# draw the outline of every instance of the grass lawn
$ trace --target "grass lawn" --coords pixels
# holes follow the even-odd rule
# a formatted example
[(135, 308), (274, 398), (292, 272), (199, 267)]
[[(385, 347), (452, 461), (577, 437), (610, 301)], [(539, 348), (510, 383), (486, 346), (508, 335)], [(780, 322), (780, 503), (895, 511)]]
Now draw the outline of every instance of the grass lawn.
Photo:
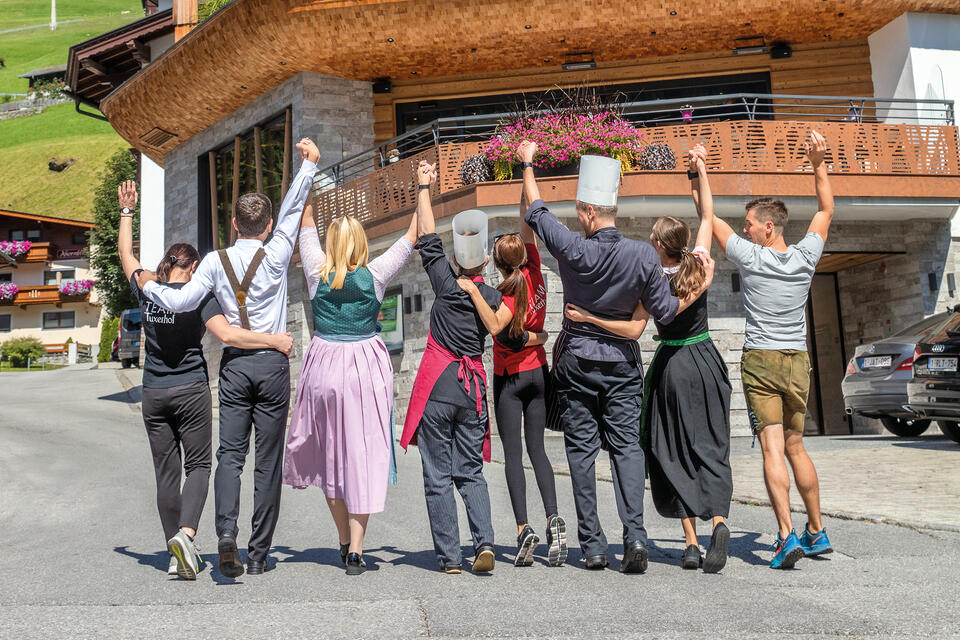
[[(0, 93), (26, 93), (29, 82), (17, 76), (34, 69), (66, 63), (70, 46), (143, 17), (142, 4), (137, 0), (60, 0), (57, 4), (57, 21), (83, 18), (83, 21), (63, 24), (53, 31), (46, 27), (0, 34), (0, 56), (5, 62), (5, 67), (0, 69)], [(43, 0), (0, 0), (0, 30), (10, 29), (49, 23), (50, 13), (50, 2)]]
[[(27, 367), (13, 367), (9, 361), (0, 362), (0, 373), (13, 372), (27, 372)], [(67, 365), (53, 364), (47, 364), (45, 370), (49, 371), (63, 368)], [(33, 372), (44, 370), (39, 363), (33, 364), (32, 362), (30, 371)]]
[[(92, 220), (92, 202), (94, 189), (99, 181), (97, 175), (102, 169), (104, 160), (117, 150), (129, 146), (114, 131), (108, 123), (77, 114), (72, 104), (62, 104), (47, 109), (42, 114), (0, 121), (0, 208), (88, 221)], [(58, 159), (75, 158), (75, 163), (61, 173), (50, 171), (46, 163), (53, 157)]]

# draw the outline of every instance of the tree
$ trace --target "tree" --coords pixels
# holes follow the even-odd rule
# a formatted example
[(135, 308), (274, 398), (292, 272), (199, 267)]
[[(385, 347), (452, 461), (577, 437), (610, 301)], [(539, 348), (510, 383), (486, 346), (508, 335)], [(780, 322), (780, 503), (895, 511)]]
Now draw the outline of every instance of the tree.
[(40, 340), (34, 337), (21, 337), (19, 338), (12, 338), (4, 342), (0, 346), (3, 359), (9, 360), (14, 367), (23, 367), (27, 365), (28, 359), (36, 362), (46, 354), (46, 347)]
[[(117, 198), (118, 185), (125, 180), (136, 179), (136, 160), (128, 150), (119, 150), (107, 159), (94, 195), (94, 218), (95, 226), (88, 234), (91, 254), (90, 263), (95, 276), (95, 284), (100, 298), (109, 316), (118, 317), (124, 309), (137, 307), (137, 303), (122, 268), (118, 251), (118, 230), (120, 213)], [(134, 239), (139, 237), (139, 203), (132, 219)]]

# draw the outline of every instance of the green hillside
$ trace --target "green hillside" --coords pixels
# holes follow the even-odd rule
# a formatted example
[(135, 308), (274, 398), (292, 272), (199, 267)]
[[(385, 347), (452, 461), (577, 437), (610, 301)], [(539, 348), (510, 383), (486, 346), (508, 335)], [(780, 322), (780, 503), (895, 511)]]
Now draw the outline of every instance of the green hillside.
[[(104, 161), (116, 150), (127, 146), (108, 123), (77, 114), (71, 103), (49, 108), (41, 114), (0, 121), (0, 208), (85, 220), (92, 220), (92, 194)], [(0, 69), (0, 93), (26, 93), (29, 81), (17, 78), (21, 74), (37, 68), (66, 63), (70, 46), (143, 17), (140, 0), (57, 0), (57, 22), (78, 19), (83, 21), (60, 24), (54, 32), (47, 27), (0, 33), (0, 58), (4, 59), (5, 67)], [(50, 23), (50, 4), (47, 0), (0, 0), (0, 31)], [(49, 170), (48, 162), (52, 157), (61, 160), (73, 158), (75, 163), (60, 174)]]
[[(118, 149), (128, 146), (114, 131), (108, 123), (75, 113), (73, 104), (63, 104), (49, 108), (41, 114), (0, 122), (0, 208), (81, 220), (92, 220), (92, 199), (98, 173), (109, 156)], [(50, 170), (47, 163), (51, 157), (62, 161), (70, 157), (75, 160), (73, 165), (59, 173)]]

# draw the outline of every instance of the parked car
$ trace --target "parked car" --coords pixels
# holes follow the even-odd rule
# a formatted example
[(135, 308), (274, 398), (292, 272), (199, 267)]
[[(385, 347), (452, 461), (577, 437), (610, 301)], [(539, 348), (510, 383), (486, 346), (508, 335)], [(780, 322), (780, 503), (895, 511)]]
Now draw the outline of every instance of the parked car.
[(913, 376), (914, 353), (918, 342), (951, 316), (951, 312), (943, 312), (910, 325), (890, 337), (857, 347), (853, 357), (848, 363), (845, 376), (841, 384), (846, 413), (880, 419), (886, 429), (897, 436), (912, 437), (920, 435), (929, 427), (931, 420), (923, 418), (907, 407), (908, 403), (907, 385)]
[(141, 312), (139, 307), (122, 311), (119, 326), (119, 344), (118, 355), (123, 368), (128, 368), (132, 366), (139, 366), (139, 362), (141, 339)]
[(935, 419), (945, 435), (960, 444), (960, 366), (960, 305), (957, 305), (948, 319), (933, 332), (918, 343), (914, 355), (913, 378), (908, 385), (909, 406), (924, 419)]
[(118, 334), (115, 338), (112, 344), (111, 360), (115, 362), (120, 362), (119, 353), (120, 336), (119, 335), (120, 331), (118, 326)]

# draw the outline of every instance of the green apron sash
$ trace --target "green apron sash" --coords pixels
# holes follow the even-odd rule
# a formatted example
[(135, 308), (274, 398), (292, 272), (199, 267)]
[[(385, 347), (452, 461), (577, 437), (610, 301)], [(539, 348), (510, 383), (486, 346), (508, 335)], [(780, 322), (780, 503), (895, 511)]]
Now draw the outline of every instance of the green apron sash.
[(710, 332), (704, 332), (691, 337), (680, 339), (661, 339), (658, 335), (653, 338), (659, 343), (653, 357), (648, 365), (644, 378), (643, 395), (641, 409), (640, 442), (645, 451), (649, 450), (649, 439), (646, 427), (648, 422), (647, 417), (648, 401), (652, 387), (652, 374), (656, 360), (663, 346), (672, 347), (696, 344), (710, 339)]

